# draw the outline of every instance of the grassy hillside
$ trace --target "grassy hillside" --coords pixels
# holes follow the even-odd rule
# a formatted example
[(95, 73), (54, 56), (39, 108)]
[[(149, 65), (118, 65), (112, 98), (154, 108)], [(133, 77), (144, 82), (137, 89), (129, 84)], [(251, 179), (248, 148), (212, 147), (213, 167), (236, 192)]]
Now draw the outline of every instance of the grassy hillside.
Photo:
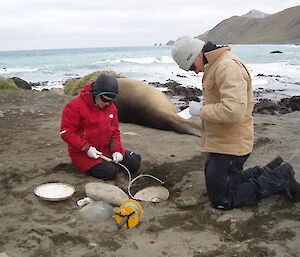
[(17, 87), (15, 83), (10, 79), (8, 78), (0, 77), (0, 90), (22, 90), (21, 88)]
[(224, 44), (228, 43), (239, 44), (271, 43), (295, 43), (300, 42), (300, 6), (296, 6), (266, 17), (261, 19), (236, 16), (234, 16), (221, 22), (212, 29), (203, 34), (199, 35), (197, 38), (207, 41), (211, 41), (218, 44)]
[(97, 71), (83, 77), (79, 79), (72, 79), (65, 83), (64, 88), (64, 92), (65, 94), (74, 96), (78, 94), (82, 88), (83, 86), (96, 80), (96, 78), (100, 75), (98, 74), (105, 73), (113, 76), (116, 78), (121, 78), (122, 76), (112, 71)]

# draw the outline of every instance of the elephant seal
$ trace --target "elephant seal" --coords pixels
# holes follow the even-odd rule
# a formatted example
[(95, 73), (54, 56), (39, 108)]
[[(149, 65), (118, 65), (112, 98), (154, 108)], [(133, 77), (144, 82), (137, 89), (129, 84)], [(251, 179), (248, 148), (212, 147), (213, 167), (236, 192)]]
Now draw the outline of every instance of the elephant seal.
[(177, 115), (177, 111), (175, 106), (164, 93), (145, 83), (136, 80), (125, 78), (118, 78), (119, 92), (117, 99), (115, 103), (118, 109), (119, 121), (122, 122), (132, 123), (163, 130), (174, 131), (178, 133), (200, 136), (200, 129), (199, 125), (191, 121), (184, 119)]

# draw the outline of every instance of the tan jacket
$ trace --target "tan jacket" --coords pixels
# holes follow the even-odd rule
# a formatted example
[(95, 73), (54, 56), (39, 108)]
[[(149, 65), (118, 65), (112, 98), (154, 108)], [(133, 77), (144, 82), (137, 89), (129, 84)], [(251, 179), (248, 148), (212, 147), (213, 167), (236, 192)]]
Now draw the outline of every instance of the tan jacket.
[(204, 67), (204, 73), (202, 82), (205, 105), (200, 109), (200, 116), (203, 121), (203, 133), (201, 141), (201, 151), (234, 155), (240, 156), (252, 152), (254, 138), (252, 112), (253, 108), (253, 95), (251, 78), (249, 72), (241, 60), (231, 53), (230, 47), (224, 47), (205, 53), (208, 63)]

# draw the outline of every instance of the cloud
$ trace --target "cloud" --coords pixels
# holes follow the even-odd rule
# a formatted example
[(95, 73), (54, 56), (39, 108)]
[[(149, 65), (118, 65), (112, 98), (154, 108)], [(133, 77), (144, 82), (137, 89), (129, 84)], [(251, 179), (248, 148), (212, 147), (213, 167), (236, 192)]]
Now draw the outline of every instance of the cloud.
[(198, 35), (210, 29), (223, 20), (234, 15), (241, 15), (253, 9), (257, 9), (269, 13), (274, 13), (295, 5), (295, 1), (274, 1), (268, 0), (262, 1), (254, 0), (242, 3), (236, 0), (224, 1), (217, 0), (208, 2), (193, 0), (154, 0), (150, 1), (130, 0), (119, 1), (115, 0), (106, 1), (92, 0), (85, 1), (73, 0), (0, 0), (1, 5), (0, 28), (0, 50), (28, 49), (37, 48), (53, 48), (111, 46), (144, 45), (152, 45), (158, 42), (165, 44), (169, 39), (174, 39), (182, 35)]

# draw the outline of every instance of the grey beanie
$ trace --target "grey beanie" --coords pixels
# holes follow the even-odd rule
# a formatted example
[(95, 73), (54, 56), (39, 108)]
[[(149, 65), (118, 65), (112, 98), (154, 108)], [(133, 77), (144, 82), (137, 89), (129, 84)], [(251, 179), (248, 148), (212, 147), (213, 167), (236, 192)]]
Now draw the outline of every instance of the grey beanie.
[(172, 56), (175, 61), (179, 66), (182, 69), (188, 71), (202, 50), (205, 44), (205, 42), (201, 40), (193, 38), (189, 36), (182, 36), (177, 39), (172, 48)]

